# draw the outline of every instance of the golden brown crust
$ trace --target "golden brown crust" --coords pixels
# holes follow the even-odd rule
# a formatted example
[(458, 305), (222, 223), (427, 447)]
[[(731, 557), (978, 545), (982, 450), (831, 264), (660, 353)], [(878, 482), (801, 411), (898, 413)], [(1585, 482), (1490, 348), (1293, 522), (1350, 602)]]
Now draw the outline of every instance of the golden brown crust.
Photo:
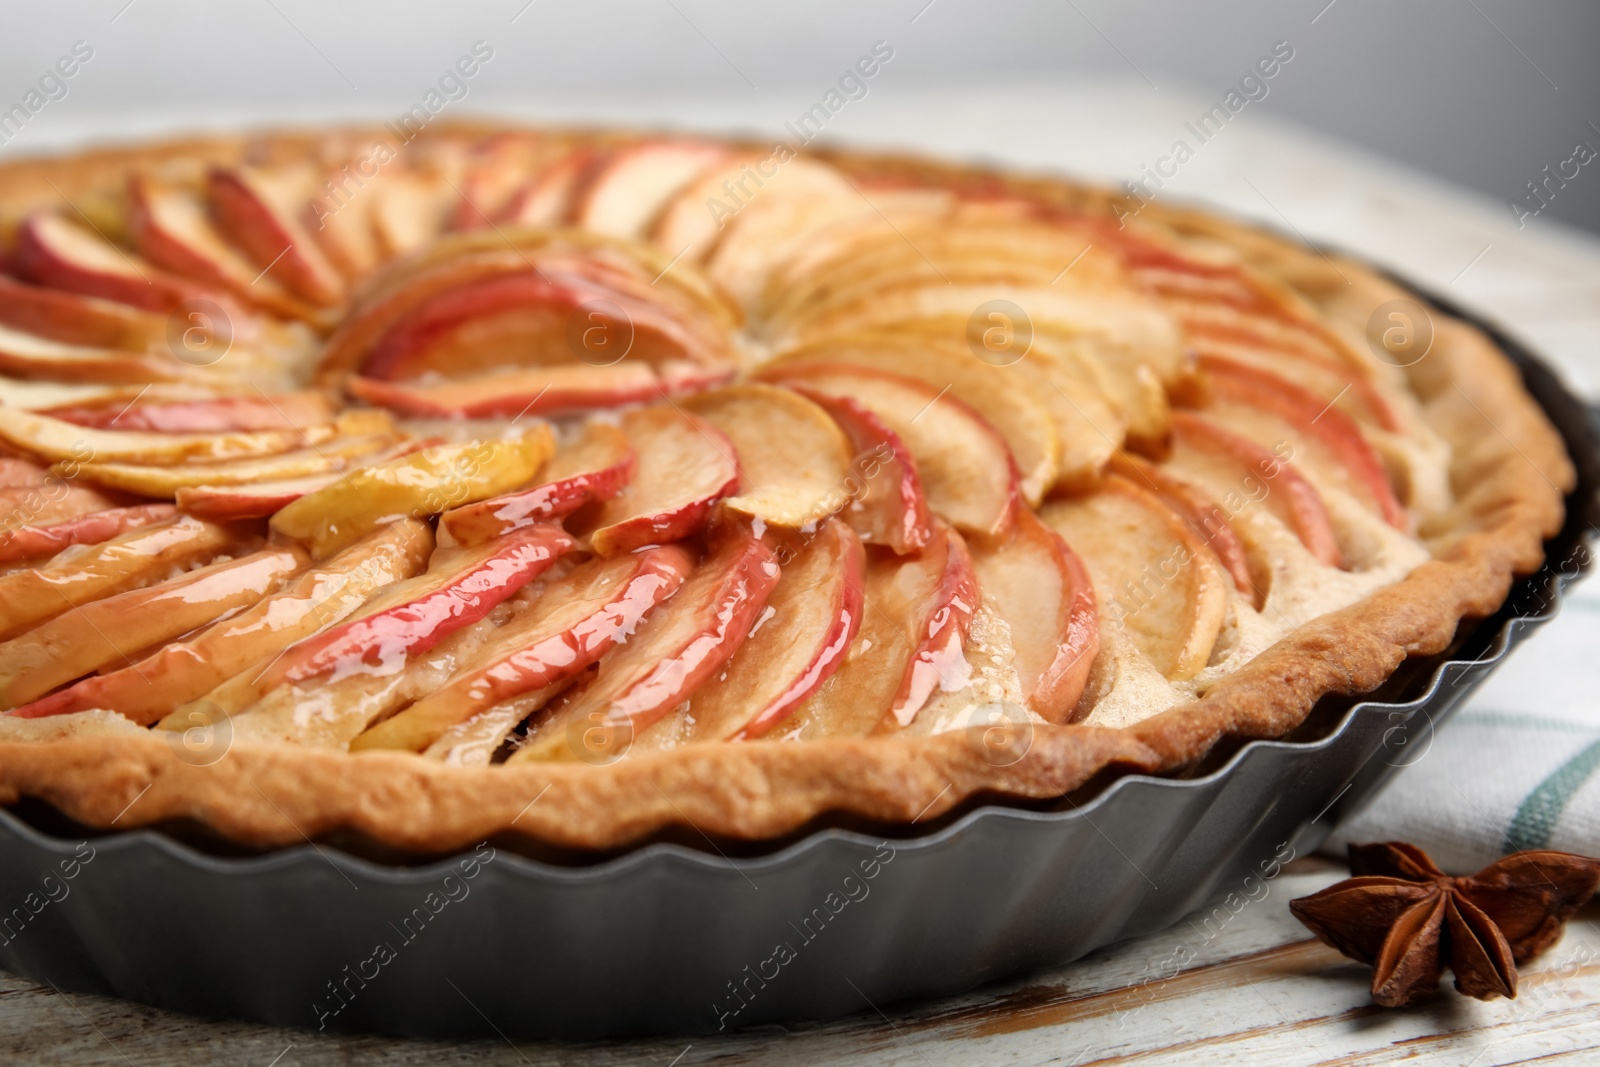
[[(780, 836), (831, 812), (893, 823), (932, 818), (979, 794), (1045, 799), (1077, 788), (1108, 767), (1168, 772), (1203, 757), (1221, 738), (1278, 737), (1301, 722), (1323, 694), (1367, 692), (1382, 683), (1408, 655), (1434, 654), (1448, 646), (1460, 620), (1496, 611), (1514, 578), (1540, 566), (1543, 540), (1558, 531), (1575, 474), (1558, 436), (1502, 354), (1475, 328), (1436, 314), (1436, 342), (1425, 360), (1406, 371), (1429, 424), (1452, 448), (1453, 512), (1422, 532), (1436, 557), (1390, 587), (1300, 628), (1197, 699), (1122, 730), (1083, 726), (1035, 726), (1025, 757), (1001, 767), (968, 734), (780, 744), (716, 744), (621, 760), (611, 766), (549, 765), (455, 768), (409, 755), (238, 745), (212, 766), (194, 766), (163, 736), (89, 735), (41, 744), (0, 743), (0, 804), (36, 796), (89, 826), (124, 828), (192, 819), (233, 840), (267, 848), (346, 831), (407, 851), (442, 852), (507, 832), (566, 848), (613, 848), (677, 825), (718, 837), (758, 840)], [(1375, 303), (1404, 292), (1359, 263), (1327, 258), (1262, 232), (1206, 215), (1157, 206), (1140, 220), (1226, 241), (1257, 269), (1293, 287), (1329, 316), (1360, 328)], [(20, 208), (92, 192), (131, 163), (169, 159), (271, 158), (306, 151), (310, 135), (284, 134), (255, 138), (225, 138), (14, 164), (0, 169), (0, 219), (14, 220)], [(840, 153), (828, 158), (858, 175), (962, 183), (1032, 196), (1064, 207), (1108, 213), (1118, 198), (1102, 191), (1049, 179), (1011, 179), (959, 167)], [(374, 131), (344, 131), (355, 142)]]

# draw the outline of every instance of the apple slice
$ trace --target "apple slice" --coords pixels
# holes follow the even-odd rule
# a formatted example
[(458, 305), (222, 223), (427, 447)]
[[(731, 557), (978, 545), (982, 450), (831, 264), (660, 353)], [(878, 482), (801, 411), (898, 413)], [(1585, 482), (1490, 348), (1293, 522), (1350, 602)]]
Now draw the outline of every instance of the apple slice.
[(694, 558), (681, 546), (663, 546), (616, 558), (593, 560), (544, 588), (532, 605), (506, 623), (466, 661), (459, 664), (447, 684), (353, 740), (350, 750), (391, 749), (422, 751), (440, 739), (447, 730), (494, 706), (534, 691), (547, 690), (585, 671), (620, 642), (627, 642), (654, 607), (678, 591), (694, 567)]
[(73, 545), (101, 543), (130, 530), (164, 520), (172, 516), (174, 509), (171, 504), (147, 504), (116, 508), (111, 508), (60, 521), (11, 527), (0, 533), (0, 565), (51, 556)]
[(539, 424), (519, 437), (440, 444), (378, 465), (358, 468), (332, 486), (309, 493), (278, 511), (271, 520), (272, 529), (309, 545), (319, 559), (343, 549), (377, 527), (404, 517), (422, 518), (526, 485), (555, 450), (550, 427)]
[(338, 433), (338, 423), (329, 422), (304, 429), (200, 433), (165, 433), (94, 429), (43, 414), (0, 407), (0, 440), (15, 448), (54, 461), (83, 461), (91, 456), (96, 462), (170, 464), (192, 461), (226, 460), (283, 453), (300, 446), (314, 446), (332, 439)]
[(166, 466), (120, 463), (83, 463), (77, 467), (78, 478), (100, 486), (160, 499), (173, 499), (180, 488), (206, 486), (235, 486), (305, 477), (321, 473), (342, 471), (361, 464), (369, 457), (392, 446), (395, 439), (391, 434), (356, 436), (341, 436), (314, 447), (266, 457), (211, 463), (190, 463), (179, 466)]
[(936, 520), (933, 541), (919, 556), (899, 557), (875, 554), (867, 559), (864, 586), (865, 609), (858, 636), (838, 672), (797, 708), (785, 724), (784, 740), (836, 736), (857, 737), (896, 731), (911, 723), (937, 689), (961, 687), (967, 680), (969, 669), (962, 650), (981, 599), (970, 553), (958, 534)]
[(76, 520), (117, 506), (118, 502), (91, 488), (73, 484), (53, 473), (50, 481), (39, 485), (0, 489), (0, 531), (10, 532), (36, 526)]
[[(1318, 490), (1283, 456), (1249, 439), (1230, 432), (1207, 418), (1188, 412), (1172, 413), (1173, 450), (1168, 462), (1172, 469), (1192, 475), (1213, 488), (1225, 510), (1236, 514), (1258, 503), (1291, 529), (1318, 561), (1332, 567), (1342, 567), (1342, 553), (1329, 515)], [(1284, 454), (1293, 451), (1285, 445)]]
[(276, 430), (307, 430), (334, 422), (338, 411), (327, 393), (308, 390), (290, 393), (228, 396), (199, 400), (146, 403), (122, 401), (120, 397), (105, 402), (48, 408), (41, 413), (76, 425), (104, 429), (166, 433), (219, 433)]
[[(236, 485), (205, 485), (179, 487), (174, 494), (177, 506), (187, 513), (215, 521), (229, 521), (270, 516), (301, 497), (339, 484), (347, 476), (344, 472), (328, 471), (303, 477), (254, 482)], [(360, 466), (376, 466), (441, 443), (442, 438), (408, 439), (361, 459)]]
[(576, 191), (587, 183), (587, 175), (605, 161), (605, 155), (596, 149), (583, 148), (571, 152), (528, 182), (510, 201), (505, 212), (505, 221), (518, 226), (537, 227), (551, 227), (563, 225), (570, 219)]
[[(762, 368), (763, 375), (783, 375), (785, 367), (817, 363), (845, 364), (884, 371), (925, 382), (937, 390), (947, 390), (982, 415), (1004, 438), (1021, 473), (1020, 492), (1034, 505), (1061, 474), (1063, 459), (1062, 438), (1049, 408), (1039, 397), (1050, 390), (1026, 365), (990, 366), (963, 350), (957, 355), (926, 337), (912, 337), (894, 333), (868, 333), (829, 338), (777, 356)], [(1095, 478), (1115, 445), (1079, 417), (1073, 425), (1082, 431), (1074, 436), (1073, 476), (1078, 482)]]
[(82, 605), (0, 645), (0, 706), (10, 708), (33, 700), (74, 679), (114, 664), (124, 667), (132, 662), (128, 654), (157, 646), (255, 604), (304, 567), (307, 556), (296, 546), (264, 549), (241, 558), (212, 563), (151, 586), (130, 590)]
[(0, 639), (8, 638), (26, 629), (101, 598), (158, 581), (172, 573), (173, 568), (184, 568), (238, 544), (241, 533), (233, 528), (179, 515), (168, 520), (138, 527), (96, 545), (86, 546), (63, 559), (57, 558), (39, 566), (0, 577)]
[(727, 150), (715, 145), (681, 141), (661, 141), (638, 144), (615, 152), (593, 174), (577, 196), (572, 215), (575, 224), (592, 231), (627, 239), (640, 239), (671, 197), (703, 171), (724, 159)]
[(1242, 542), (1230, 521), (1229, 513), (1202, 488), (1170, 473), (1164, 466), (1153, 464), (1139, 457), (1119, 452), (1112, 460), (1111, 469), (1134, 484), (1155, 494), (1196, 532), (1217, 555), (1219, 561), (1231, 576), (1238, 592), (1251, 599), (1252, 604), (1259, 610), (1263, 599), (1258, 593), (1250, 572), (1249, 561)]
[(1087, 563), (1094, 577), (1103, 618), (1122, 628), (1147, 660), (1165, 677), (1175, 682), (1191, 678), (1206, 666), (1227, 616), (1230, 581), (1199, 536), (1156, 496), (1116, 474), (1109, 474), (1097, 493), (1049, 504), (1042, 516)]
[(672, 407), (658, 406), (627, 413), (621, 425), (632, 444), (637, 461), (634, 478), (622, 491), (599, 507), (587, 530), (592, 549), (602, 555), (614, 555), (647, 545), (665, 543), (693, 536), (709, 525), (715, 502), (736, 491), (742, 478), (737, 454), (728, 438), (701, 418)]
[(359, 183), (360, 179), (344, 170), (325, 177), (322, 194), (308, 199), (301, 213), (300, 221), (303, 228), (314, 240), (325, 258), (351, 287), (363, 281), (382, 264), (386, 252), (380, 245), (374, 222), (377, 192)]
[(708, 422), (731, 441), (742, 471), (739, 492), (723, 501), (725, 507), (775, 526), (794, 529), (810, 526), (844, 507), (849, 499), (850, 452), (848, 439), (825, 410), (793, 391), (766, 384), (743, 384), (689, 397), (680, 406)]
[(669, 255), (687, 254), (691, 262), (705, 258), (729, 224), (748, 204), (831, 196), (857, 198), (855, 192), (835, 168), (819, 161), (803, 158), (776, 159), (776, 155), (740, 154), (723, 157), (723, 161), (701, 171), (698, 176), (675, 191), (650, 228), (650, 240)]
[(782, 724), (798, 706), (839, 670), (861, 626), (865, 609), (863, 582), (866, 557), (859, 538), (842, 520), (830, 519), (791, 556), (780, 546), (781, 574), (747, 641), (728, 663), (725, 671), (691, 698), (687, 715), (662, 721), (634, 739), (637, 752), (699, 741), (749, 740), (762, 737)]
[(111, 301), (154, 312), (169, 313), (197, 298), (216, 299), (216, 293), (187, 279), (169, 274), (51, 212), (36, 212), (25, 219), (18, 230), (14, 256), (19, 271), (30, 280), (50, 288)]
[(1004, 537), (1018, 503), (1018, 471), (1003, 437), (988, 421), (960, 399), (918, 380), (886, 372), (842, 364), (817, 363), (785, 368), (780, 372), (785, 383), (797, 383), (827, 395), (851, 397), (872, 411), (909, 447), (922, 481), (929, 508), (963, 531), (989, 537)]
[(458, 766), (488, 766), (516, 728), (524, 721), (544, 708), (569, 688), (587, 681), (595, 671), (591, 669), (565, 681), (520, 696), (492, 707), (465, 721), (450, 727), (422, 752), (423, 757)]
[(494, 607), (536, 578), (575, 543), (560, 527), (541, 525), (524, 528), (486, 545), (437, 549), (425, 573), (391, 588), (356, 617), (297, 644), (263, 674), (260, 693), (278, 686), (331, 675), (336, 679), (352, 673), (385, 672), (412, 656), (424, 653), (456, 631), (482, 621)]
[(189, 367), (173, 359), (151, 354), (71, 345), (0, 326), (0, 373), (23, 378), (61, 379), (79, 382), (126, 383), (145, 383), (178, 380), (193, 374)]
[(728, 381), (734, 374), (733, 368), (710, 368), (694, 363), (675, 361), (656, 366), (630, 361), (611, 366), (551, 365), (502, 370), (428, 384), (391, 382), (357, 376), (345, 383), (350, 394), (370, 404), (403, 414), (425, 418), (483, 418), (529, 414), (543, 416), (624, 406), (702, 390)]
[[(281, 590), (236, 615), (228, 617), (184, 640), (164, 645), (148, 657), (126, 667), (83, 679), (62, 691), (40, 699), (13, 712), (20, 717), (40, 717), (102, 708), (113, 710), (144, 726), (172, 713), (175, 706), (198, 699), (227, 682), (236, 695), (248, 688), (262, 671), (249, 669), (269, 662), (291, 644), (347, 617), (381, 589), (417, 574), (425, 565), (434, 542), (425, 523), (406, 521), (383, 528), (326, 563), (305, 572)], [(195, 725), (182, 714), (174, 717), (179, 730)], [(223, 707), (230, 702), (220, 693), (215, 703)]]
[(283, 169), (271, 172), (243, 166), (213, 166), (208, 170), (206, 188), (218, 228), (240, 248), (258, 270), (264, 271), (297, 296), (315, 305), (332, 306), (343, 300), (344, 280), (302, 225), (303, 208), (309, 199), (309, 183), (302, 172)]
[(532, 487), (458, 507), (441, 515), (441, 524), (457, 544), (478, 544), (535, 522), (561, 518), (587, 504), (612, 499), (632, 480), (637, 458), (627, 435), (618, 427), (600, 422), (589, 422), (574, 443), (559, 448)]
[(848, 396), (834, 396), (790, 382), (788, 388), (812, 401), (831, 415), (848, 437), (855, 456), (851, 469), (857, 480), (851, 487), (850, 500), (841, 513), (864, 542), (885, 545), (900, 556), (920, 551), (931, 539), (930, 517), (919, 474), (906, 444), (872, 411)]
[(980, 545), (973, 549), (973, 562), (983, 598), (1009, 626), (1015, 655), (1014, 661), (1027, 705), (1050, 723), (1072, 722), (1099, 647), (1098, 609), (1088, 569), (1057, 533), (1045, 526), (1030, 509), (1019, 509), (1016, 523), (1007, 541), (992, 548)]
[(597, 755), (587, 743), (595, 729), (620, 731), (630, 740), (657, 722), (719, 673), (743, 644), (779, 578), (780, 569), (773, 549), (747, 529), (727, 528), (721, 543), (664, 608), (629, 640), (602, 659), (596, 679), (562, 700), (552, 713), (530, 729), (528, 741), (510, 761), (586, 759)]
[(384, 176), (383, 182), (374, 188), (375, 202), (372, 208), (372, 222), (386, 259), (398, 257), (426, 246), (444, 232), (458, 195), (446, 176), (438, 172), (402, 172)]
[(166, 345), (166, 318), (123, 305), (53, 288), (25, 284), (0, 274), (0, 324), (13, 330), (80, 347), (140, 352), (162, 350)]
[(503, 219), (514, 197), (552, 156), (549, 139), (541, 135), (507, 132), (490, 137), (474, 147), (466, 166), (461, 185), (461, 195), (455, 206), (451, 224), (451, 229), (466, 230), (490, 226)]
[(0, 488), (20, 488), (47, 485), (52, 478), (49, 468), (24, 457), (7, 455), (0, 455)]
[[(1286, 440), (1311, 470), (1360, 501), (1397, 529), (1409, 529), (1410, 518), (1396, 497), (1381, 459), (1356, 424), (1345, 412), (1283, 378), (1265, 370), (1210, 355), (1199, 362), (1219, 417), (1261, 444), (1272, 445)], [(1250, 418), (1241, 408), (1266, 416)]]
[(227, 292), (250, 305), (287, 317), (316, 321), (319, 315), (312, 307), (283, 289), (274, 279), (265, 276), (222, 238), (211, 222), (201, 199), (185, 188), (137, 175), (129, 183), (129, 230), (136, 247), (145, 258), (170, 271)]

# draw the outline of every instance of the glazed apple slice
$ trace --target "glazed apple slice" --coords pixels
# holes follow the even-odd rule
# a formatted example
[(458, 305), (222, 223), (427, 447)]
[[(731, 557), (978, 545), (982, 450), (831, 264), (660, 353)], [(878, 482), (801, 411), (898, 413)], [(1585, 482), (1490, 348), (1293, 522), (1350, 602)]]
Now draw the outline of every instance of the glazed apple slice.
[(25, 284), (13, 278), (0, 275), (0, 324), (13, 330), (80, 347), (140, 352), (161, 350), (166, 344), (167, 321), (164, 317), (119, 304), (53, 288)]
[(186, 279), (165, 272), (52, 212), (37, 212), (27, 217), (18, 230), (15, 257), (19, 273), (43, 286), (166, 314), (197, 298), (216, 299), (217, 293)]
[[(267, 663), (293, 643), (340, 621), (358, 609), (375, 593), (423, 570), (434, 543), (425, 523), (407, 520), (381, 529), (327, 562), (304, 572), (278, 592), (184, 640), (166, 644), (151, 655), (129, 666), (83, 679), (68, 688), (15, 710), (15, 716), (40, 717), (102, 708), (115, 711), (144, 726), (169, 715), (175, 707), (197, 699), (228, 683), (213, 703), (217, 706), (241, 707), (239, 694), (251, 688)], [(173, 717), (179, 730), (194, 725), (184, 714)]]
[[(237, 485), (204, 485), (179, 487), (175, 493), (175, 503), (186, 513), (215, 521), (230, 521), (270, 516), (304, 496), (339, 484), (347, 475), (342, 471), (327, 471), (303, 477), (251, 482)], [(380, 465), (428, 447), (443, 443), (441, 438), (409, 439), (361, 458), (348, 469)]]
[(525, 694), (489, 708), (467, 720), (450, 727), (421, 753), (425, 758), (460, 766), (488, 766), (519, 725), (544, 708), (568, 689), (586, 682), (595, 672), (591, 669), (571, 679)]
[(1042, 517), (1087, 563), (1095, 580), (1102, 616), (1126, 632), (1140, 652), (1163, 676), (1175, 682), (1191, 678), (1206, 666), (1227, 616), (1230, 581), (1200, 537), (1155, 495), (1112, 473), (1096, 493), (1047, 505)]
[(930, 517), (919, 474), (904, 442), (872, 411), (848, 396), (834, 396), (792, 382), (787, 387), (827, 411), (849, 438), (854, 455), (850, 499), (840, 513), (865, 543), (885, 545), (899, 555), (914, 553), (926, 546), (931, 538)]
[(421, 751), (433, 744), (449, 729), (498, 704), (563, 683), (587, 669), (620, 642), (627, 642), (654, 607), (677, 592), (694, 568), (694, 558), (681, 546), (662, 546), (615, 558), (593, 560), (543, 588), (534, 604), (507, 622), (465, 662), (461, 662), (447, 684), (353, 740), (349, 748)]
[(84, 604), (0, 645), (0, 705), (10, 708), (27, 703), (76, 678), (112, 666), (127, 666), (131, 654), (159, 645), (259, 602), (305, 565), (308, 557), (296, 546), (269, 548), (235, 559), (212, 563), (151, 586), (127, 591)]
[(144, 431), (158, 433), (203, 433), (214, 434), (271, 430), (305, 430), (333, 423), (339, 412), (327, 393), (307, 390), (288, 393), (227, 396), (196, 400), (156, 402), (123, 402), (119, 396), (100, 403), (50, 407), (40, 413), (80, 426), (123, 431)]
[(0, 536), (0, 565), (51, 556), (73, 545), (101, 543), (130, 530), (164, 520), (172, 516), (174, 509), (171, 504), (147, 504), (127, 507), (110, 508), (55, 522), (40, 522), (36, 519), (28, 524), (7, 529)]
[(295, 645), (264, 673), (259, 691), (330, 675), (337, 677), (354, 672), (386, 670), (428, 650), (456, 631), (482, 621), (492, 609), (545, 571), (554, 561), (575, 545), (571, 537), (557, 527), (542, 525), (521, 529), (486, 545), (437, 549), (423, 574), (391, 588), (356, 617)]
[(664, 720), (634, 739), (637, 752), (699, 741), (751, 740), (780, 728), (797, 707), (839, 670), (860, 629), (864, 610), (864, 551), (857, 535), (839, 519), (828, 519), (814, 536), (791, 554), (780, 547), (781, 574), (751, 634), (714, 685), (706, 685), (691, 698), (687, 715)]
[(1009, 625), (1015, 657), (1014, 661), (1027, 705), (1050, 723), (1072, 722), (1099, 647), (1098, 609), (1088, 569), (1057, 533), (1045, 526), (1030, 509), (1019, 509), (1016, 523), (1007, 541), (992, 548), (980, 545), (973, 549), (973, 562), (984, 601)]
[(393, 434), (336, 438), (317, 446), (266, 457), (213, 463), (192, 463), (176, 466), (118, 463), (85, 463), (77, 468), (79, 478), (102, 487), (158, 499), (174, 499), (179, 490), (187, 487), (247, 485), (258, 482), (277, 481), (345, 470), (390, 446), (394, 440)]
[(1111, 469), (1134, 484), (1155, 494), (1199, 535), (1213, 551), (1232, 578), (1237, 591), (1250, 599), (1259, 611), (1262, 599), (1257, 593), (1243, 544), (1233, 526), (1228, 512), (1204, 490), (1193, 483), (1172, 475), (1163, 465), (1153, 464), (1139, 457), (1119, 452), (1112, 458)]
[(548, 716), (530, 730), (527, 743), (512, 757), (512, 761), (585, 759), (596, 754), (584, 743), (596, 728), (617, 730), (630, 738), (648, 729), (720, 672), (744, 642), (778, 580), (780, 571), (774, 551), (751, 531), (726, 527), (721, 542), (665, 607), (624, 644), (602, 659), (596, 678), (564, 699)]
[(937, 689), (965, 685), (968, 671), (963, 648), (981, 599), (971, 556), (961, 537), (943, 523), (935, 521), (933, 541), (917, 556), (903, 557), (875, 554), (867, 559), (864, 586), (865, 608), (858, 636), (839, 671), (804, 702), (783, 725), (783, 740), (838, 736), (857, 737), (896, 731), (911, 723)]
[(92, 456), (96, 462), (117, 463), (177, 464), (187, 461), (217, 461), (278, 454), (328, 441), (338, 434), (338, 423), (332, 421), (303, 429), (188, 433), (174, 433), (94, 429), (39, 413), (0, 407), (0, 440), (14, 448), (54, 461), (82, 461)]
[(848, 499), (849, 441), (826, 411), (793, 391), (770, 385), (753, 383), (733, 386), (689, 397), (680, 405), (720, 431), (733, 445), (742, 472), (739, 492), (724, 499), (723, 506), (774, 526), (793, 529), (810, 526), (845, 506)]
[(532, 523), (564, 517), (586, 504), (608, 500), (616, 496), (632, 479), (637, 459), (629, 438), (619, 427), (600, 422), (590, 422), (573, 443), (559, 448), (532, 487), (454, 508), (441, 516), (441, 526), (460, 544), (478, 544)]
[(50, 480), (39, 485), (0, 489), (0, 531), (11, 532), (41, 525), (73, 521), (116, 507), (118, 502), (90, 487), (72, 484), (60, 476), (52, 475)]
[(505, 370), (427, 384), (394, 382), (359, 377), (348, 380), (346, 387), (357, 399), (403, 414), (426, 418), (484, 418), (530, 414), (544, 416), (638, 404), (709, 388), (727, 381), (734, 373), (732, 368), (712, 368), (681, 361), (656, 366), (629, 361), (604, 367), (581, 364), (539, 366)]
[(248, 304), (283, 316), (316, 321), (317, 315), (312, 307), (283, 289), (273, 278), (266, 277), (227, 242), (214, 227), (200, 198), (188, 189), (138, 175), (129, 182), (129, 230), (136, 247), (146, 259), (171, 272), (200, 281), (206, 286), (225, 291)]
[(259, 271), (264, 271), (297, 296), (319, 306), (333, 306), (340, 302), (345, 292), (343, 279), (302, 225), (303, 208), (309, 197), (309, 183), (301, 172), (292, 170), (269, 172), (242, 166), (213, 166), (208, 170), (206, 189), (218, 228), (240, 248)]
[(192, 374), (187, 366), (172, 359), (145, 353), (85, 347), (63, 343), (0, 326), (0, 373), (21, 378), (56, 379), (84, 382), (115, 383), (145, 383), (178, 380)]
[(1224, 508), (1234, 514), (1259, 504), (1285, 524), (1320, 563), (1335, 567), (1342, 566), (1342, 553), (1329, 515), (1317, 489), (1284, 457), (1293, 450), (1285, 447), (1282, 456), (1250, 439), (1234, 434), (1207, 418), (1181, 410), (1172, 415), (1173, 451), (1168, 463), (1175, 470), (1188, 473), (1214, 487)]
[(1409, 528), (1409, 516), (1394, 494), (1382, 461), (1351, 418), (1336, 407), (1282, 377), (1261, 369), (1210, 355), (1199, 361), (1219, 416), (1243, 408), (1264, 414), (1276, 425), (1266, 425), (1261, 419), (1223, 418), (1240, 429), (1244, 435), (1268, 446), (1284, 439), (1296, 447), (1296, 454), (1307, 466), (1359, 500), (1398, 530)]
[(988, 421), (958, 398), (918, 380), (881, 371), (840, 364), (817, 363), (782, 369), (783, 381), (797, 383), (827, 395), (850, 397), (874, 412), (909, 448), (922, 481), (929, 508), (963, 531), (989, 537), (1004, 537), (1018, 503), (1018, 471), (1003, 437)]
[(438, 514), (457, 506), (495, 496), (527, 484), (555, 450), (549, 426), (541, 423), (518, 437), (441, 444), (377, 465), (360, 467), (329, 487), (306, 494), (276, 513), (271, 520), (272, 529), (309, 545), (319, 559), (345, 548), (377, 527), (404, 517), (418, 518)]
[(639, 239), (670, 198), (681, 188), (726, 156), (726, 150), (714, 145), (680, 141), (664, 141), (637, 145), (617, 151), (593, 173), (578, 195), (572, 216), (575, 224), (592, 231), (620, 238)]
[(637, 460), (634, 478), (619, 494), (602, 504), (588, 527), (591, 547), (600, 555), (613, 555), (647, 545), (665, 543), (696, 535), (709, 524), (716, 502), (737, 490), (741, 476), (737, 453), (725, 435), (699, 417), (665, 405), (633, 411), (623, 417), (622, 428), (632, 443)]
[[(879, 370), (922, 381), (936, 390), (946, 390), (982, 415), (1004, 437), (1021, 475), (1019, 490), (1030, 503), (1037, 503), (1062, 473), (1062, 439), (1052, 414), (1039, 395), (1048, 391), (1046, 384), (1032, 379), (1031, 368), (1024, 365), (989, 366), (964, 351), (958, 356), (928, 338), (886, 333), (834, 337), (775, 357), (763, 370), (763, 374), (783, 375), (786, 367), (818, 363), (851, 365)], [(1077, 481), (1097, 476), (1115, 446), (1079, 417), (1073, 425), (1082, 431), (1074, 438), (1073, 475)]]
[(95, 600), (162, 579), (176, 568), (186, 567), (226, 550), (242, 540), (238, 529), (179, 515), (168, 520), (135, 528), (97, 545), (87, 546), (63, 559), (58, 558), (37, 567), (0, 577), (0, 639), (8, 638), (21, 631)]

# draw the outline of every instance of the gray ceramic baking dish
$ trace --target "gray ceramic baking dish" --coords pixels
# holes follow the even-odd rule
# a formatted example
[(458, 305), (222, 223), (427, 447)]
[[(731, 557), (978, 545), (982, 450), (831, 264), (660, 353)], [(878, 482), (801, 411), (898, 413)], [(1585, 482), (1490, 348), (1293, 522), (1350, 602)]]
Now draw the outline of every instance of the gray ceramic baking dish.
[(108, 994), (184, 1011), (305, 1028), (449, 1037), (603, 1037), (671, 1031), (689, 1033), (841, 1016), (901, 1001), (950, 995), (992, 980), (1070, 961), (1106, 944), (1166, 927), (1211, 900), (1257, 895), (1287, 857), (1306, 854), (1395, 771), (1424, 754), (1434, 729), (1519, 643), (1557, 612), (1564, 587), (1588, 569), (1600, 476), (1600, 450), (1590, 412), (1524, 347), (1485, 326), (1522, 368), (1528, 386), (1561, 430), (1581, 472), (1565, 529), (1549, 543), (1544, 570), (1518, 584), (1500, 613), (1464, 630), (1445, 654), (1411, 662), (1368, 700), (1325, 701), (1293, 736), (1238, 745), (1178, 777), (1116, 777), (1048, 806), (981, 805), (890, 835), (865, 827), (823, 828), (759, 854), (663, 841), (583, 864), (528, 858), (488, 842), (473, 853), (419, 864), (382, 863), (325, 843), (242, 857), (147, 830), (105, 835), (69, 826), (50, 810), (0, 811), (0, 967), (75, 991)]

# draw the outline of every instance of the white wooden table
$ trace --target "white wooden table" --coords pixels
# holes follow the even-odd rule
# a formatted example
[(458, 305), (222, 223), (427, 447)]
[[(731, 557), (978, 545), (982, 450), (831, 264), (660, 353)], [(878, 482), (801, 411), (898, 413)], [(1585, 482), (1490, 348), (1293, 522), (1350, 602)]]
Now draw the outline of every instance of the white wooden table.
[[(1070, 1064), (1117, 1062), (1176, 1064), (1217, 1057), (1241, 1064), (1379, 1064), (1402, 1058), (1421, 1064), (1600, 1063), (1600, 906), (1587, 909), (1550, 954), (1525, 969), (1520, 1000), (1485, 1004), (1445, 994), (1429, 1006), (1403, 1012), (1382, 1011), (1367, 1003), (1368, 972), (1313, 941), (1289, 915), (1285, 903), (1345, 876), (1338, 864), (1313, 858), (1292, 864), (1264, 900), (1245, 909), (1208, 943), (1188, 924), (1106, 950), (1074, 965), (942, 1002), (864, 1011), (838, 1023), (707, 1038), (573, 1045), (489, 1043), (454, 1046), (376, 1038), (339, 1038), (186, 1017), (111, 1000), (62, 994), (25, 979), (0, 975), (0, 1063), (303, 1065), (334, 1063), (649, 1063), (682, 1067), (703, 1063)], [(1497, 319), (1551, 358), (1578, 389), (1600, 397), (1600, 240), (1536, 221), (1519, 232), (1509, 209), (1271, 121), (1270, 110), (1242, 113), (1170, 182), (1162, 196), (1212, 202), (1236, 213), (1364, 254)], [(1129, 176), (1170, 150), (1185, 121), (1210, 106), (1203, 98), (1156, 92), (1139, 80), (917, 91), (886, 78), (829, 129), (841, 139), (1074, 172), (1107, 181)], [(806, 104), (714, 100), (595, 104), (582, 116), (530, 103), (516, 113), (773, 131)], [(1193, 963), (1172, 977), (1156, 978), (1155, 969), (1184, 943), (1196, 952)], [(96, 132), (92, 124), (53, 131), (58, 141)]]

